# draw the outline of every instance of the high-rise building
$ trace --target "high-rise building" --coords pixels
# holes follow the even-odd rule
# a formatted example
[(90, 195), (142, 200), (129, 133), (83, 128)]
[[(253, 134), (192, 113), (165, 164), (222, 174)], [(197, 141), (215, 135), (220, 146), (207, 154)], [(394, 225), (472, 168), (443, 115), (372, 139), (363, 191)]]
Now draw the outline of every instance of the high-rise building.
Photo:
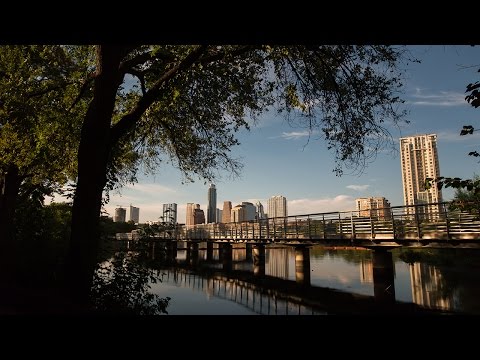
[(194, 225), (195, 223), (195, 212), (196, 204), (192, 203), (187, 203), (186, 212), (186, 223), (185, 221), (186, 226)]
[(170, 203), (168, 204), (163, 204), (163, 209), (161, 218), (161, 222), (173, 224), (177, 224), (177, 204), (175, 203)]
[(246, 213), (245, 206), (243, 205), (238, 205), (234, 207), (233, 207), (231, 211), (231, 222), (241, 222), (245, 221)]
[(252, 203), (248, 202), (242, 202), (242, 206), (244, 206), (245, 210), (245, 216), (243, 221), (251, 221), (255, 220), (256, 209), (254, 205)]
[(186, 224), (187, 226), (192, 225), (201, 224), (205, 223), (205, 218), (204, 211), (201, 209), (199, 204), (189, 203), (187, 203), (186, 216)]
[(280, 195), (276, 195), (278, 196), (273, 196), (269, 199), (267, 204), (268, 206), (268, 217), (271, 218), (280, 217), (284, 217), (288, 216), (287, 205), (287, 201), (285, 197)]
[[(437, 138), (436, 134), (427, 134), (408, 137), (400, 138), (400, 152), (404, 200), (404, 205), (417, 205), (442, 202), (442, 193), (435, 185), (426, 190), (425, 183), (425, 178), (436, 178), (440, 176), (439, 162), (437, 148)], [(430, 205), (426, 206), (416, 207), (418, 214), (429, 220), (438, 218), (439, 214), (439, 205)], [(415, 208), (408, 208), (407, 211), (411, 214), (415, 213)]]
[(216, 216), (217, 222), (222, 222), (223, 212), (223, 210), (218, 208), (216, 210)]
[(120, 208), (115, 208), (114, 222), (126, 222), (126, 209), (122, 207), (118, 207)]
[(222, 222), (225, 223), (229, 223), (233, 220), (231, 220), (231, 215), (232, 205), (231, 201), (224, 201), (222, 218)]
[(205, 218), (204, 211), (201, 209), (199, 204), (196, 204), (196, 207), (194, 211), (194, 224), (204, 224), (205, 222)]
[(139, 223), (139, 208), (134, 206), (130, 205), (130, 216), (129, 220), (132, 221), (137, 224)]
[(216, 205), (217, 199), (216, 192), (216, 188), (214, 184), (210, 184), (208, 191), (208, 195), (207, 216), (207, 223), (215, 223), (216, 221), (216, 211), (217, 207)]
[(359, 216), (370, 217), (381, 219), (390, 219), (391, 215), (390, 202), (384, 197), (369, 197), (365, 198), (356, 198), (356, 208), (359, 213)]
[(266, 215), (265, 215), (263, 206), (260, 201), (257, 201), (255, 205), (256, 209), (255, 220), (259, 220), (267, 218), (266, 217)]

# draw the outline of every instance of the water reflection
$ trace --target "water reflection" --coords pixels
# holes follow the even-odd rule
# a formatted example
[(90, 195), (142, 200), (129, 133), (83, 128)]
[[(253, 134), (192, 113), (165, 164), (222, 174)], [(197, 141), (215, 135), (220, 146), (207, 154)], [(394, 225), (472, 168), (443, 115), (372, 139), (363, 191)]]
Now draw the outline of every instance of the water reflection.
[(167, 296), (172, 298), (169, 308), (170, 314), (279, 314), (400, 313), (440, 313), (446, 311), (479, 314), (479, 306), (475, 300), (480, 295), (476, 285), (480, 279), (479, 254), (470, 251), (471, 264), (459, 264), (457, 260), (466, 254), (451, 250), (429, 250), (429, 256), (407, 254), (411, 250), (375, 251), (360, 249), (340, 249), (315, 246), (274, 246), (261, 244), (195, 243), (180, 242), (176, 243), (156, 243), (156, 249), (164, 249), (151, 257), (157, 269), (162, 269), (161, 283), (152, 285), (152, 293), (163, 298)]

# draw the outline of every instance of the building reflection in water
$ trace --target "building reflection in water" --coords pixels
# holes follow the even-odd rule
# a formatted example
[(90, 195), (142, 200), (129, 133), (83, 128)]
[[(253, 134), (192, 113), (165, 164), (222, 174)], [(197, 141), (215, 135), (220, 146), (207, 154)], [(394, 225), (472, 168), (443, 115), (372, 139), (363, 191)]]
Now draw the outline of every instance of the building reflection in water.
[(371, 259), (361, 259), (360, 266), (360, 279), (361, 283), (373, 283), (373, 264)]
[(419, 305), (430, 308), (436, 308), (448, 310), (452, 309), (454, 303), (453, 298), (453, 294), (448, 294), (445, 288), (445, 281), (439, 269), (435, 266), (417, 262), (410, 265), (410, 276), (413, 302)]
[[(395, 291), (401, 293), (400, 302), (413, 303), (425, 308), (434, 309), (463, 311), (467, 290), (469, 295), (478, 293), (471, 284), (480, 277), (468, 267), (468, 277), (459, 278), (459, 270), (457, 266), (454, 273), (449, 266), (437, 266), (421, 261), (408, 265), (398, 258), (398, 251), (384, 252), (362, 251), (345, 249), (338, 251), (306, 246), (265, 246), (252, 243), (229, 245), (216, 243), (209, 247), (207, 242), (193, 245), (180, 241), (173, 251), (168, 248), (167, 255), (173, 259), (168, 264), (186, 264), (226, 271), (224, 275), (215, 274), (211, 277), (203, 277), (190, 272), (179, 271), (172, 269), (167, 270), (167, 277), (178, 285), (200, 290), (207, 294), (236, 302), (259, 314), (301, 314), (324, 313), (304, 306), (304, 300), (294, 301), (293, 297), (300, 299), (296, 294), (285, 292), (285, 287), (293, 284), (285, 282), (270, 286), (262, 277), (266, 277), (271, 282), (271, 277), (292, 281), (295, 289), (316, 288), (317, 286), (364, 295), (359, 290), (358, 284), (371, 284), (376, 303), (389, 304), (396, 303)], [(234, 271), (251, 272), (258, 279), (251, 282), (241, 280), (242, 276), (232, 275)], [(344, 282), (333, 283), (327, 276), (331, 273), (340, 274), (344, 277)], [(478, 311), (478, 305), (472, 304), (470, 312)], [(310, 273), (314, 279), (315, 287), (310, 284)], [(315, 263), (311, 268), (312, 255)], [(398, 281), (397, 290), (393, 281)]]

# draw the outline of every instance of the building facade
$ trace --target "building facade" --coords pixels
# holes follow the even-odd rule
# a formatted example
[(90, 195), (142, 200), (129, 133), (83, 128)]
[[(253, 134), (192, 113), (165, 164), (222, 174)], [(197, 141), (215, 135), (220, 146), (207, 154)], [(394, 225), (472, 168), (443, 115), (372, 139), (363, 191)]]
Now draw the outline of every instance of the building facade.
[(216, 210), (216, 218), (218, 223), (222, 222), (223, 216), (223, 210), (218, 208)]
[(232, 204), (231, 201), (224, 201), (222, 218), (222, 222), (224, 223), (228, 223), (232, 222), (231, 217)]
[(217, 200), (216, 188), (214, 184), (210, 184), (208, 191), (208, 195), (207, 216), (207, 223), (214, 223), (216, 222), (216, 218)]
[(264, 210), (264, 208), (261, 202), (259, 201), (257, 201), (255, 205), (256, 209), (256, 213), (255, 218), (257, 220), (265, 219), (266, 217)]
[(199, 204), (189, 203), (187, 203), (186, 216), (186, 223), (184, 223), (188, 226), (199, 224), (204, 224), (205, 222), (205, 218), (204, 211), (201, 209)]
[(279, 195), (275, 196), (273, 196), (269, 199), (267, 204), (268, 206), (268, 217), (271, 218), (280, 217), (284, 217), (288, 216), (287, 203), (286, 197)]
[(245, 220), (246, 216), (246, 210), (244, 205), (238, 205), (234, 207), (233, 207), (231, 211), (231, 222), (242, 222), (247, 220)]
[[(405, 205), (418, 205), (443, 202), (442, 192), (435, 185), (426, 190), (425, 183), (425, 178), (436, 178), (440, 176), (439, 162), (437, 148), (437, 137), (435, 133), (415, 136), (400, 138), (400, 152), (403, 189)], [(413, 214), (417, 212), (422, 218), (429, 220), (433, 220), (439, 217), (440, 206), (436, 205), (429, 205), (423, 206), (408, 208), (408, 213)]]
[(115, 208), (114, 221), (115, 222), (126, 222), (126, 209), (121, 207), (117, 208)]
[(161, 222), (173, 224), (177, 224), (177, 204), (175, 203), (171, 203), (169, 204), (163, 204), (163, 209), (161, 218)]
[(365, 198), (358, 198), (355, 200), (356, 204), (356, 209), (358, 212), (360, 217), (370, 217), (378, 219), (382, 219), (386, 220), (391, 219), (391, 206), (389, 201), (384, 197), (367, 197)]
[(242, 205), (245, 209), (245, 216), (243, 221), (251, 221), (255, 220), (256, 210), (255, 206), (252, 203), (248, 202), (242, 202)]
[(139, 223), (139, 208), (134, 206), (130, 205), (130, 216), (129, 220), (132, 221), (137, 224)]

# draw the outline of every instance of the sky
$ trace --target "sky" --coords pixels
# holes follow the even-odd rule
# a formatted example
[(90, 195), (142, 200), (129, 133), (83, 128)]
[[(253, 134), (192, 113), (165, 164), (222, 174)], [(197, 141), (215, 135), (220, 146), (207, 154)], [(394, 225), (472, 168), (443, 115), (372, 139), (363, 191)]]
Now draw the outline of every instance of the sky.
[[(466, 154), (478, 148), (480, 134), (464, 136), (459, 135), (463, 125), (476, 125), (480, 115), (480, 109), (475, 109), (464, 100), (466, 85), (480, 79), (480, 47), (431, 45), (427, 46), (407, 46), (413, 56), (422, 63), (400, 64), (406, 73), (401, 96), (404, 100), (410, 123), (398, 128), (389, 129), (395, 141), (395, 147), (381, 150), (374, 161), (368, 164), (361, 174), (345, 174), (339, 178), (334, 172), (334, 154), (327, 149), (323, 140), (310, 139), (307, 145), (307, 134), (303, 129), (290, 127), (281, 115), (270, 112), (261, 117), (259, 123), (249, 131), (242, 131), (237, 134), (241, 144), (232, 149), (232, 156), (240, 158), (244, 166), (240, 177), (232, 179), (225, 171), (215, 183), (217, 190), (217, 208), (222, 209), (224, 201), (231, 201), (233, 206), (245, 201), (255, 202), (259, 200), (267, 210), (267, 199), (275, 195), (286, 196), (289, 215), (354, 210), (356, 197), (383, 196), (394, 206), (404, 205), (399, 152), (399, 137), (436, 133), (441, 176), (470, 178), (480, 170), (479, 160)], [(153, 175), (138, 174), (139, 182), (112, 193), (110, 201), (104, 208), (113, 217), (115, 207), (127, 207), (127, 220), (129, 215), (128, 205), (140, 207), (140, 222), (159, 221), (164, 203), (178, 203), (177, 222), (185, 223), (186, 203), (199, 203), (206, 215), (208, 183), (197, 179), (194, 183), (182, 184), (182, 176), (177, 169), (164, 165)], [(453, 198), (453, 190), (442, 191), (445, 202)]]

